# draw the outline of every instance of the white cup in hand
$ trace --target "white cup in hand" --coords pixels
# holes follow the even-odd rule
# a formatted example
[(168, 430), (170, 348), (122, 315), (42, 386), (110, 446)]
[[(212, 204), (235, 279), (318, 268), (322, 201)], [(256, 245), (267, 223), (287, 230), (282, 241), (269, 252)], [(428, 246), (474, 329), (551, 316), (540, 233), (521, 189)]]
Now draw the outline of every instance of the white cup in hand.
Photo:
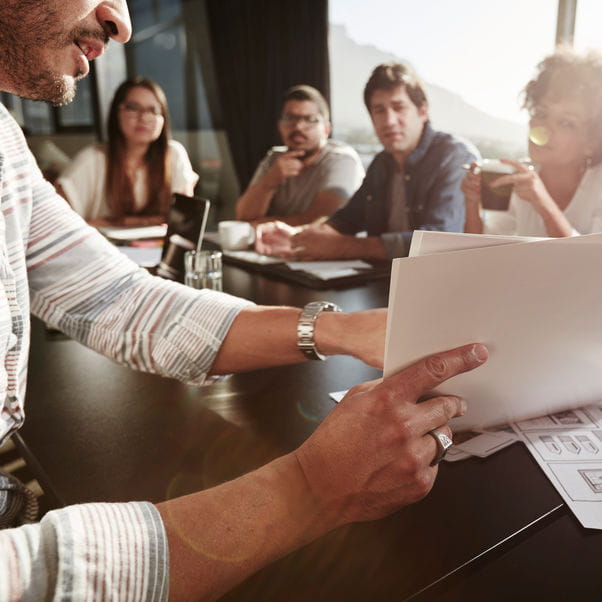
[(249, 223), (244, 221), (228, 220), (218, 222), (218, 230), (221, 248), (225, 250), (241, 250), (246, 249), (254, 243), (255, 233), (253, 226)]

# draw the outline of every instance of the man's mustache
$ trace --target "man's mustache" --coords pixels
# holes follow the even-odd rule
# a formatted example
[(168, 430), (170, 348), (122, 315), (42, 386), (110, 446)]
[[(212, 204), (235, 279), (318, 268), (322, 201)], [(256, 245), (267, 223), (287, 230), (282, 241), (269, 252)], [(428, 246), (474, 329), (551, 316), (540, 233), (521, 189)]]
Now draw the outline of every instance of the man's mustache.
[(299, 130), (295, 130), (288, 135), (288, 139), (292, 139), (293, 137), (300, 136), (305, 140), (307, 140), (307, 136), (300, 131)]

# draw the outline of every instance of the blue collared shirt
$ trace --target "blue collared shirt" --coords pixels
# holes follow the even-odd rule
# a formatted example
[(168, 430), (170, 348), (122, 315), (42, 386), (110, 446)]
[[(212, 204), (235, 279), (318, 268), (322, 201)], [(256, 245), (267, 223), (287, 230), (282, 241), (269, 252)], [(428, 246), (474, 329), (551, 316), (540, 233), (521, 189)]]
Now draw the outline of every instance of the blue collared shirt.
[(465, 216), (464, 197), (460, 187), (465, 173), (461, 166), (481, 158), (478, 150), (470, 143), (443, 132), (435, 131), (427, 121), (418, 145), (410, 154), (404, 163), (404, 174), (409, 230), (400, 232), (388, 232), (388, 197), (392, 175), (397, 166), (391, 154), (384, 151), (378, 154), (369, 166), (362, 184), (346, 205), (331, 216), (328, 223), (342, 234), (354, 234), (365, 231), (371, 236), (380, 236), (389, 258), (408, 256), (413, 230), (434, 230), (454, 232), (463, 232)]

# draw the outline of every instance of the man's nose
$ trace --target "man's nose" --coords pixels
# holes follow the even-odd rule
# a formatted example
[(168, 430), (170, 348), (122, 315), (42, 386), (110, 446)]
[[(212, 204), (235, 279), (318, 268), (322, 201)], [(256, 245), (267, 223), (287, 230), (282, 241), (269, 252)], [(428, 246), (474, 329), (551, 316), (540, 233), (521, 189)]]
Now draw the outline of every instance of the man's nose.
[(108, 0), (100, 3), (96, 10), (96, 15), (97, 19), (104, 29), (108, 36), (120, 43), (125, 43), (130, 39), (132, 31), (131, 26), (131, 22), (126, 2), (126, 0)]
[(384, 120), (387, 125), (394, 125), (397, 121), (397, 116), (396, 112), (392, 109), (387, 109), (385, 112), (384, 116)]

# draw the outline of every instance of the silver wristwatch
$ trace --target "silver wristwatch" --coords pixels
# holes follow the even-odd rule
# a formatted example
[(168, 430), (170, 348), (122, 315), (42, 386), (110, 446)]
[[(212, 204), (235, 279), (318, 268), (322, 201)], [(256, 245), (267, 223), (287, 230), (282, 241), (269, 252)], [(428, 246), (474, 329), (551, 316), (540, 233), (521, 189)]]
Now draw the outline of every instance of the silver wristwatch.
[(340, 312), (341, 308), (334, 303), (323, 301), (309, 302), (303, 309), (300, 316), (297, 329), (297, 341), (298, 347), (305, 357), (312, 360), (325, 360), (326, 356), (317, 351), (314, 338), (314, 328), (316, 319), (322, 311)]

